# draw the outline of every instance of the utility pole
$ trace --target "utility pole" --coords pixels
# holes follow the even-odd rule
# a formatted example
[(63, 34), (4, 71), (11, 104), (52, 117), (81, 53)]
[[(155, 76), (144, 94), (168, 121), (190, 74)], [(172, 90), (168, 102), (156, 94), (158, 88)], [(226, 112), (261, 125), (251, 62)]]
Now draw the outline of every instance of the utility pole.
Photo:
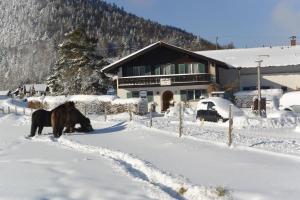
[[(261, 109), (261, 71), (260, 67), (261, 69), (261, 64), (263, 61), (262, 59), (258, 59), (256, 62), (258, 63), (257, 70), (257, 86), (258, 96), (257, 94), (258, 98), (258, 110), (260, 118), (262, 116)], [(264, 57), (269, 57), (269, 55), (260, 55), (258, 56), (259, 58)]]
[(257, 86), (258, 96), (257, 94), (258, 98), (258, 110), (260, 118), (262, 116), (261, 113), (261, 75), (260, 71), (261, 63), (264, 61), (262, 60), (257, 60), (256, 62), (258, 63), (257, 70)]
[(216, 36), (216, 50), (218, 50), (218, 36)]

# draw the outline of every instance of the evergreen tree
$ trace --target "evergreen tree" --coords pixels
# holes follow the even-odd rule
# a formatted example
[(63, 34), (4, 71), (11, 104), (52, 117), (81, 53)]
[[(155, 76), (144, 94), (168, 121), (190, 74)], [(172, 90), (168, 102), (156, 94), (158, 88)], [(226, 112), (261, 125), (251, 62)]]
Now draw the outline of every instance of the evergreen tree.
[(97, 39), (93, 38), (89, 38), (83, 29), (77, 29), (65, 35), (64, 41), (58, 46), (58, 60), (52, 70), (47, 80), (47, 83), (50, 88), (52, 93), (57, 95), (62, 94), (101, 94), (105, 93), (107, 86), (108, 82), (108, 78), (101, 72), (102, 67), (108, 64), (102, 56), (96, 54)]

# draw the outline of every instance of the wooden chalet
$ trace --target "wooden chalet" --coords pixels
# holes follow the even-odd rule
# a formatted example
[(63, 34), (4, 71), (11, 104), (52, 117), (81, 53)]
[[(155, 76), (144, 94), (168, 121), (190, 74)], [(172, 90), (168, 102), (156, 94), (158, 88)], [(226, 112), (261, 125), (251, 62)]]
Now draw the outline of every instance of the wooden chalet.
[(149, 102), (155, 101), (158, 105), (158, 111), (165, 111), (169, 106), (171, 102), (176, 102), (183, 101), (195, 104), (201, 96), (207, 96), (207, 89), (209, 85), (215, 83), (220, 84), (219, 74), (220, 68), (224, 69), (228, 69), (228, 65), (225, 63), (184, 49), (162, 42), (158, 42), (148, 46), (125, 57), (103, 68), (102, 71), (115, 76), (117, 83), (117, 95), (122, 98), (139, 97), (147, 97)]

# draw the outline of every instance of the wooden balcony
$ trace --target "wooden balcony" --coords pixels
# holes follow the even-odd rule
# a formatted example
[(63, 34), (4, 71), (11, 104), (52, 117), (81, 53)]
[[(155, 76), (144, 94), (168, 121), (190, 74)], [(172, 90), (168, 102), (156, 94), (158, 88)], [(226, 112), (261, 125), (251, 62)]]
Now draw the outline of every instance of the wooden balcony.
[(213, 81), (212, 75), (207, 73), (202, 73), (200, 74), (189, 74), (161, 75), (154, 75), (144, 76), (124, 77), (120, 77), (118, 80), (119, 88), (144, 87), (176, 86), (193, 85), (202, 85), (212, 83)]

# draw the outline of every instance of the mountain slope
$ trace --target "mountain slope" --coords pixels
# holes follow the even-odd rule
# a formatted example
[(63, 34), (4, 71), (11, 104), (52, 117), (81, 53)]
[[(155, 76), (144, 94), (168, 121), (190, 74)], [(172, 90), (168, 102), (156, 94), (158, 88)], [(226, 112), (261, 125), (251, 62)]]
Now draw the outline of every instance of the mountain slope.
[(195, 50), (212, 49), (214, 45), (203, 39), (180, 29), (168, 26), (164, 26), (152, 21), (141, 18), (126, 12), (122, 9), (100, 0), (21, 0), (0, 0), (0, 6), (1, 10), (0, 15), (0, 89), (11, 88), (15, 87), (19, 84), (24, 83), (44, 81), (57, 58), (57, 46), (63, 38), (64, 34), (79, 27), (85, 29), (89, 36), (98, 38), (98, 51), (102, 56), (109, 57), (120, 57), (128, 54), (149, 44), (160, 40), (189, 49)]

